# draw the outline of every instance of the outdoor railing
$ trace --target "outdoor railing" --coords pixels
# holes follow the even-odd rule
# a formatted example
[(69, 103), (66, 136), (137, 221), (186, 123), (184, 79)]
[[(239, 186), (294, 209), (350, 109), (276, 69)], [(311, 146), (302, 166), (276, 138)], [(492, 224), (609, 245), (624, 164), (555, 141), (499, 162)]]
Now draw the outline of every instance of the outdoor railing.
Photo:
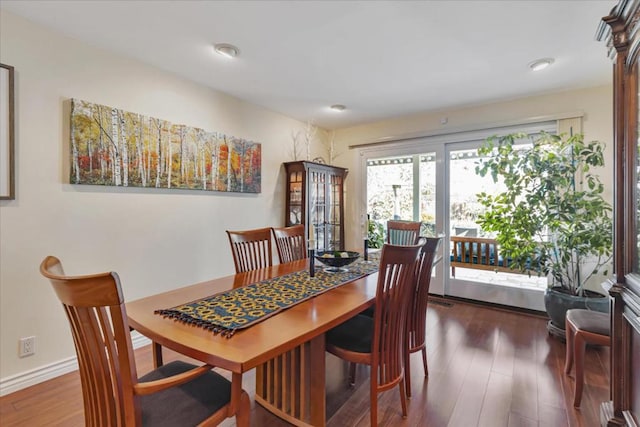
[(496, 240), (488, 238), (457, 236), (451, 236), (451, 253), (450, 257), (451, 263), (451, 273), (454, 278), (456, 267), (516, 273), (521, 273), (509, 267), (509, 259), (502, 256), (499, 252), (498, 244)]

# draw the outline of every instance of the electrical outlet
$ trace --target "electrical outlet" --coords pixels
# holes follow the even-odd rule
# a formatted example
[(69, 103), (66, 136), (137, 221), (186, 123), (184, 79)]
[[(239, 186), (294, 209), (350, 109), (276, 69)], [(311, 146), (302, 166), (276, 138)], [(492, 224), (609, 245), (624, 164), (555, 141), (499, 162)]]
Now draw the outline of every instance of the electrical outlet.
[(19, 357), (24, 357), (29, 356), (35, 354), (35, 335), (30, 337), (26, 337), (19, 340)]

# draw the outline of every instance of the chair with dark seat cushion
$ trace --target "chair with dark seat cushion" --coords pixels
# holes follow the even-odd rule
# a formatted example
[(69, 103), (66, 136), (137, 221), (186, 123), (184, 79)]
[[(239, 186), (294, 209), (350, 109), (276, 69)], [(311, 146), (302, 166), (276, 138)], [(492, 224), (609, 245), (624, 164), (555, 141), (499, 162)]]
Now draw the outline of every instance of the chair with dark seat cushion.
[(426, 241), (421, 250), (419, 267), (416, 271), (416, 280), (414, 297), (410, 302), (411, 306), (411, 310), (407, 320), (407, 337), (405, 369), (407, 397), (411, 397), (410, 354), (421, 350), (425, 377), (428, 373), (426, 346), (426, 317), (428, 301), (428, 295), (432, 274), (432, 268), (435, 257), (442, 241), (442, 237), (423, 237)]
[(351, 363), (349, 382), (353, 382), (353, 375), (355, 371), (355, 363), (367, 364), (371, 367), (370, 382), (370, 392), (371, 408), (370, 419), (372, 427), (377, 425), (377, 393), (399, 386), (403, 418), (407, 415), (403, 367), (406, 326), (409, 300), (415, 291), (414, 279), (421, 249), (421, 245), (404, 246), (384, 244), (381, 254), (375, 304), (376, 309), (373, 317), (359, 314), (327, 332), (326, 337), (326, 347), (328, 352)]
[(305, 239), (304, 225), (299, 224), (294, 226), (279, 228), (272, 228), (273, 235), (276, 243), (276, 247), (280, 264), (307, 258), (307, 251)]
[(398, 245), (415, 245), (418, 241), (420, 233), (421, 223), (420, 221), (412, 221), (390, 220), (387, 223), (387, 243)]
[(596, 311), (581, 309), (572, 309), (567, 311), (565, 320), (566, 342), (566, 352), (565, 373), (569, 374), (575, 361), (575, 380), (574, 407), (580, 406), (584, 381), (584, 357), (586, 344), (591, 344), (605, 346), (611, 346), (610, 329), (610, 314)]
[(49, 255), (41, 264), (40, 269), (42, 275), (49, 279), (69, 319), (77, 355), (84, 401), (85, 425), (93, 427), (130, 426), (178, 426), (217, 425), (229, 417), (235, 416), (237, 426), (249, 427), (250, 407), (249, 397), (239, 386), (234, 388), (237, 394), (232, 406), (232, 386), (228, 380), (212, 370), (210, 365), (197, 366), (181, 361), (176, 361), (160, 367), (138, 379), (123, 296), (118, 275), (114, 272), (74, 277), (66, 276), (59, 260)]
[(241, 231), (225, 231), (228, 235), (231, 247), (236, 273), (241, 273), (267, 267), (272, 266), (272, 255), (271, 228), (256, 229)]

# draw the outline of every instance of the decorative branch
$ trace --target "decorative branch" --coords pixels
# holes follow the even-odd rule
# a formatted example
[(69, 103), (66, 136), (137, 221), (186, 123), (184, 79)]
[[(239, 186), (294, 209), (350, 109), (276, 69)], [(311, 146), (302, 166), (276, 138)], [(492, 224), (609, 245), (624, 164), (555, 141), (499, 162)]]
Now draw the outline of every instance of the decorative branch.
[(300, 142), (299, 137), (300, 139), (300, 131), (296, 131), (296, 132), (292, 131), (291, 134), (293, 144), (293, 148), (292, 152), (294, 161), (297, 161), (299, 157)]
[(333, 165), (335, 158), (342, 154), (342, 152), (337, 153), (335, 145), (335, 130), (327, 131), (328, 133), (327, 137), (324, 143), (326, 149), (328, 154), (328, 164)]
[(307, 121), (307, 123), (304, 132), (304, 141), (306, 148), (306, 159), (307, 161), (311, 160), (311, 147), (312, 141), (315, 136), (317, 132), (317, 128), (313, 124), (311, 121)]

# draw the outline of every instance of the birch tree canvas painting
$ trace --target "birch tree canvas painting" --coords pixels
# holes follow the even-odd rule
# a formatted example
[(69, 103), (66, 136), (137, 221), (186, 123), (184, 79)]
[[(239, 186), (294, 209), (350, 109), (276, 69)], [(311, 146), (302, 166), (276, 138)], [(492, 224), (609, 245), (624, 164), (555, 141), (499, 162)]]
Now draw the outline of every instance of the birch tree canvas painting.
[(239, 138), (150, 117), (72, 98), (71, 119), (71, 155), (70, 182), (74, 184), (190, 189), (230, 192), (257, 193), (261, 192), (261, 144)]

